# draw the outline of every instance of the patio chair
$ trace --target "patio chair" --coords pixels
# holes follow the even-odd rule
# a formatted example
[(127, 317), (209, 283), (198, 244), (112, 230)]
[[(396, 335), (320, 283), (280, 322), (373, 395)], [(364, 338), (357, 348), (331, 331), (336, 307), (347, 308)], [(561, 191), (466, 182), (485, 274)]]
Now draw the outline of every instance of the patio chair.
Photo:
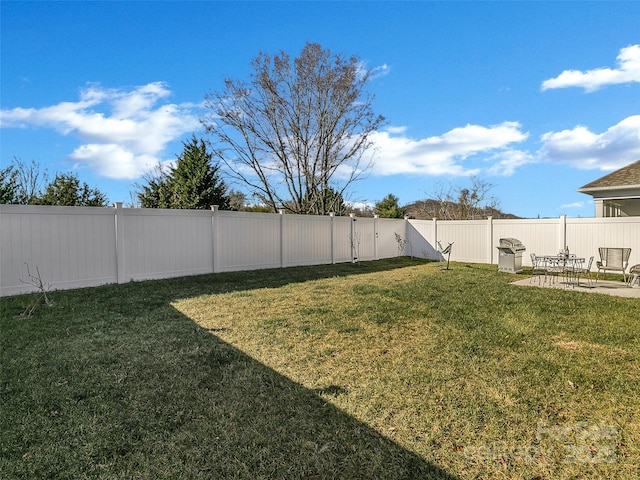
[(561, 275), (565, 273), (564, 259), (560, 258), (561, 257), (551, 259), (551, 257), (545, 267), (545, 283), (548, 276), (550, 284), (555, 283), (554, 278), (557, 279)]
[(577, 282), (578, 276), (577, 271), (579, 267), (577, 263), (575, 263), (575, 258), (568, 258), (568, 257), (564, 259), (563, 266), (563, 271), (564, 283), (565, 287), (571, 286), (574, 289)]
[(538, 276), (538, 283), (540, 284), (541, 279), (543, 275), (546, 275), (545, 263), (544, 258), (540, 257), (533, 253), (530, 254), (532, 266), (532, 275), (530, 279), (531, 284), (536, 275)]
[(593, 286), (593, 281), (591, 273), (591, 267), (595, 256), (591, 256), (588, 262), (586, 267), (576, 268), (575, 273), (577, 279), (578, 287), (580, 284), (580, 278), (583, 274), (587, 277), (589, 286)]
[(596, 282), (598, 281), (599, 273), (608, 271), (615, 272), (619, 272), (623, 274), (623, 279), (625, 283), (627, 282), (626, 271), (628, 266), (631, 248), (621, 248), (599, 247), (600, 261), (596, 262), (597, 269)]
[(637, 265), (632, 266), (629, 271), (629, 281), (628, 286), (631, 287), (635, 284), (638, 283), (639, 286), (640, 284), (640, 264), (635, 264)]

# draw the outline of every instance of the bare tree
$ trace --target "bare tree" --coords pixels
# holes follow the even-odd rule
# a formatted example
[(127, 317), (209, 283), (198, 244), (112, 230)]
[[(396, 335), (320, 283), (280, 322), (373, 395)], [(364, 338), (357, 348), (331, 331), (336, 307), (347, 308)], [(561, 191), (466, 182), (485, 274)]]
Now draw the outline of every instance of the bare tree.
[(36, 288), (39, 293), (33, 297), (26, 309), (19, 315), (22, 317), (31, 317), (32, 313), (41, 302), (44, 301), (45, 305), (50, 307), (54, 305), (54, 303), (48, 296), (49, 291), (51, 290), (52, 284), (43, 281), (38, 267), (36, 265), (36, 273), (32, 275), (29, 265), (25, 262), (28, 279), (26, 280), (20, 279), (21, 282)]
[(348, 186), (362, 175), (372, 164), (364, 158), (371, 150), (370, 136), (385, 120), (372, 112), (372, 96), (365, 94), (364, 89), (371, 76), (371, 71), (363, 68), (360, 60), (354, 56), (347, 59), (340, 55), (333, 55), (318, 44), (307, 43), (298, 57), (292, 60), (286, 52), (273, 56), (261, 52), (252, 62), (253, 72), (249, 83), (234, 79), (226, 79), (224, 91), (206, 94), (205, 101), (208, 112), (202, 123), (212, 138), (218, 157), (227, 165), (230, 175), (247, 186), (258, 199), (274, 211), (280, 208), (303, 214), (324, 214), (337, 210), (335, 203), (342, 199)]
[(46, 188), (49, 181), (49, 177), (47, 169), (42, 169), (39, 163), (33, 160), (29, 163), (26, 163), (17, 157), (13, 157), (13, 165), (15, 169), (17, 189), (16, 194), (16, 203), (23, 204), (36, 204)]
[(435, 195), (433, 199), (422, 202), (423, 215), (427, 218), (437, 218), (445, 220), (463, 220), (476, 219), (495, 214), (498, 210), (499, 202), (495, 197), (489, 195), (493, 185), (489, 182), (472, 177), (470, 187), (450, 186), (447, 191), (441, 184), (439, 190)]
[(247, 201), (246, 195), (242, 191), (230, 190), (229, 195), (228, 193), (230, 209), (236, 211), (242, 211)]

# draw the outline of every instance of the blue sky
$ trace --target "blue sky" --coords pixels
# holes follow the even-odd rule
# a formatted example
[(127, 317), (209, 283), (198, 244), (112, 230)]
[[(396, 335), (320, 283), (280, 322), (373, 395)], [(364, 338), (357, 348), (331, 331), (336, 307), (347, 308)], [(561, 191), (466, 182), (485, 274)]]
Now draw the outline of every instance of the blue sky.
[(174, 159), (192, 133), (200, 134), (203, 97), (209, 91), (222, 91), (224, 77), (249, 79), (250, 61), (260, 52), (298, 54), (306, 42), (316, 42), (335, 53), (356, 54), (376, 74), (366, 90), (375, 95), (374, 110), (386, 118), (386, 126), (374, 135), (378, 151), (372, 171), (350, 188), (350, 200), (374, 203), (393, 192), (403, 204), (437, 195), (441, 191), (470, 184), (472, 177), (493, 185), (491, 192), (503, 210), (523, 217), (594, 216), (592, 197), (576, 192), (579, 187), (640, 158), (640, 2), (146, 2), (19, 2), (1, 1), (0, 160), (4, 168), (15, 156), (27, 162), (36, 160), (51, 173), (74, 171), (84, 181), (106, 193), (110, 201), (130, 202), (130, 194), (148, 166)]

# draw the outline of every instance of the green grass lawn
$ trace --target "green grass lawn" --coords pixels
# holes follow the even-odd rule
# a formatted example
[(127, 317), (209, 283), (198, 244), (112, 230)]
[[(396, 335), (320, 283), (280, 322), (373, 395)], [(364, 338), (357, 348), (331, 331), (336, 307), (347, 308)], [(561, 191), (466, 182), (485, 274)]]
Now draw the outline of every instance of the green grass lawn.
[(401, 258), (382, 261), (219, 274), (51, 293), (54, 306), (40, 305), (29, 318), (19, 317), (33, 297), (28, 295), (0, 299), (1, 333), (0, 478), (243, 479), (562, 479), (577, 478), (636, 479), (640, 473), (640, 300), (570, 291), (510, 286), (510, 282), (521, 277), (498, 272), (496, 266), (456, 263), (444, 271), (436, 263)]

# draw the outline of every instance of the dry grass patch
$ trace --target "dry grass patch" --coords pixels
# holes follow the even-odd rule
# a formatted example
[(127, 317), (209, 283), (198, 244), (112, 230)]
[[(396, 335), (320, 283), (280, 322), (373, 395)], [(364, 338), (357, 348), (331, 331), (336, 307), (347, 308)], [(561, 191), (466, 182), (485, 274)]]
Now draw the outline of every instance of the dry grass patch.
[(606, 345), (593, 343), (584, 341), (570, 340), (566, 337), (569, 335), (565, 332), (562, 332), (553, 338), (555, 341), (554, 345), (560, 348), (568, 350), (577, 351), (587, 354), (618, 355), (628, 355), (627, 349), (612, 347)]

